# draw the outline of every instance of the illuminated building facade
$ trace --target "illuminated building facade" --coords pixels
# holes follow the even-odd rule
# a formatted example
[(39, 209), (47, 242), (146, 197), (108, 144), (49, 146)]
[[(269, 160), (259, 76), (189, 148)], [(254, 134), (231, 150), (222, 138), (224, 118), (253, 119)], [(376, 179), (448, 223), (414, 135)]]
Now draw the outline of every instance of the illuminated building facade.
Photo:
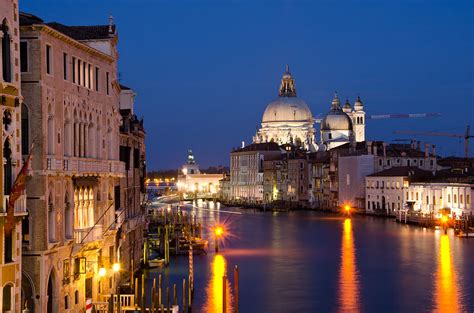
[(186, 198), (199, 197), (217, 197), (220, 191), (220, 181), (225, 177), (225, 173), (219, 174), (213, 174), (201, 173), (199, 166), (196, 162), (193, 153), (189, 149), (187, 161), (182, 167), (177, 182), (178, 191)]
[[(120, 87), (117, 81), (117, 35), (115, 26), (110, 19), (108, 25), (88, 26), (68, 26), (57, 23), (46, 23), (36, 16), (21, 13), (20, 20), (22, 66), (22, 86), (24, 94), (23, 128), (30, 130), (24, 135), (25, 147), (33, 143), (32, 175), (27, 182), (27, 199), (28, 218), (24, 220), (22, 290), (22, 297), (30, 303), (30, 309), (36, 312), (75, 312), (84, 310), (87, 299), (103, 302), (103, 295), (115, 292), (116, 280), (111, 264), (118, 261), (116, 235), (121, 223), (121, 217), (116, 212), (116, 204), (119, 193), (119, 180), (125, 173), (124, 165), (119, 159), (119, 101)], [(23, 154), (29, 153), (23, 149)]]
[(116, 215), (123, 215), (122, 233), (119, 244), (121, 267), (126, 270), (123, 274), (125, 280), (128, 280), (131, 271), (137, 269), (143, 256), (144, 238), (143, 234), (147, 226), (145, 220), (145, 203), (146, 199), (145, 180), (146, 171), (145, 144), (145, 132), (143, 123), (143, 119), (139, 120), (134, 112), (135, 100), (135, 93), (128, 87), (121, 85), (120, 100), (120, 112), (122, 119), (122, 123), (120, 127), (120, 160), (125, 163), (125, 176), (120, 178), (120, 201), (115, 203), (116, 211)]
[(22, 141), (22, 130), (20, 124), (23, 117), (21, 113), (22, 103), (22, 97), (20, 79), (20, 42), (18, 0), (0, 0), (0, 105), (2, 117), (1, 145), (0, 154), (4, 164), (0, 168), (0, 206), (0, 308), (9, 312), (19, 312), (21, 307), (21, 300), (19, 296), (21, 289), (21, 282), (22, 258), (21, 251), (22, 233), (21, 220), (26, 214), (26, 198), (23, 194), (15, 203), (13, 218), (9, 219), (7, 212), (7, 205), (13, 183), (23, 163), (21, 155)]

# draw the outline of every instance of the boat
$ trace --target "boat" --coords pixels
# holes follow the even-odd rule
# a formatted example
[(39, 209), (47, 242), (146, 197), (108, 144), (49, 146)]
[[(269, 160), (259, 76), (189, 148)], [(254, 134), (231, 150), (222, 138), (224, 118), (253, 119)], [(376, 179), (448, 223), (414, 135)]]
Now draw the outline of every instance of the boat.
[(161, 267), (165, 265), (165, 259), (156, 258), (148, 261), (148, 267), (153, 268)]

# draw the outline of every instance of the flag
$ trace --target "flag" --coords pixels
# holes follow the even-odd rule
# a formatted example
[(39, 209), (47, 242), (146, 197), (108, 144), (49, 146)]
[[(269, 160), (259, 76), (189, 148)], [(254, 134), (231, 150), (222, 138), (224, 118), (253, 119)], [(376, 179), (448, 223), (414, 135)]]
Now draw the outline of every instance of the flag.
[(4, 226), (5, 233), (8, 233), (12, 231), (14, 227), (15, 223), (14, 214), (14, 206), (16, 201), (22, 194), (25, 189), (26, 185), (26, 179), (30, 162), (32, 156), (31, 151), (24, 163), (11, 189), (7, 206), (7, 213), (6, 222)]

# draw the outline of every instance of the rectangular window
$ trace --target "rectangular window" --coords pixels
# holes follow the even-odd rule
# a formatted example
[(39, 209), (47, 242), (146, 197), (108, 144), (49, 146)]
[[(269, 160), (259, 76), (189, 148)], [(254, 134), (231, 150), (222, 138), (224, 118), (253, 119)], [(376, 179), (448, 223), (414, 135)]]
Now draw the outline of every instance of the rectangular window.
[(109, 72), (106, 72), (106, 94), (108, 95), (110, 94), (109, 85), (110, 84), (109, 79)]
[(74, 56), (72, 59), (72, 79), (73, 83), (76, 83), (76, 59)]
[(98, 93), (99, 89), (99, 69), (97, 66), (95, 69), (95, 91), (97, 91)]
[(82, 86), (86, 87), (87, 85), (87, 63), (83, 61), (82, 73), (83, 75)]
[(346, 174), (346, 185), (350, 185), (350, 174)]
[(109, 256), (110, 264), (111, 266), (114, 262), (115, 264), (114, 251), (114, 246), (109, 246)]
[(46, 45), (46, 70), (47, 74), (52, 74), (52, 47), (50, 45)]
[(67, 53), (63, 53), (63, 76), (64, 80), (67, 80), (68, 78), (67, 76), (68, 72), (67, 67), (68, 57)]
[(77, 62), (77, 83), (80, 85), (82, 85), (82, 75), (81, 71), (82, 67), (82, 61), (78, 59)]
[(21, 72), (28, 72), (28, 43), (25, 41), (21, 41), (20, 44), (20, 64)]
[(134, 151), (134, 168), (139, 168), (140, 162), (140, 156), (139, 149), (135, 148)]
[(91, 89), (92, 87), (92, 79), (93, 77), (92, 72), (92, 68), (91, 64), (88, 64), (88, 76), (89, 80), (88, 78), (89, 83), (88, 84), (88, 88)]

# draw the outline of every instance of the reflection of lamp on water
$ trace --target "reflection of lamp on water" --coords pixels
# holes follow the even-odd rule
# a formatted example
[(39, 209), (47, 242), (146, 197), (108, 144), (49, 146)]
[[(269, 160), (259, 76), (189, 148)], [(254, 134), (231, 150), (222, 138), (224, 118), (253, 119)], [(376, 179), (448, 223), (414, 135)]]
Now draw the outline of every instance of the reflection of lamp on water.
[[(215, 255), (211, 265), (212, 275), (207, 288), (207, 300), (205, 306), (204, 312), (215, 313), (222, 313), (225, 307), (226, 312), (232, 312), (232, 303), (231, 290), (230, 285), (228, 280), (224, 280), (223, 277), (226, 276), (226, 266), (227, 266), (225, 258), (220, 254)], [(225, 289), (223, 284), (225, 281)]]
[(438, 266), (435, 283), (435, 299), (436, 311), (443, 312), (460, 312), (464, 311), (459, 302), (458, 288), (456, 274), (453, 267), (449, 237), (446, 235), (440, 235), (440, 242), (438, 260)]
[(354, 243), (352, 228), (352, 223), (351, 219), (347, 218), (344, 220), (341, 253), (341, 264), (339, 282), (339, 299), (340, 311), (349, 312), (355, 312), (359, 311), (359, 300), (358, 302), (359, 291), (356, 262)]

